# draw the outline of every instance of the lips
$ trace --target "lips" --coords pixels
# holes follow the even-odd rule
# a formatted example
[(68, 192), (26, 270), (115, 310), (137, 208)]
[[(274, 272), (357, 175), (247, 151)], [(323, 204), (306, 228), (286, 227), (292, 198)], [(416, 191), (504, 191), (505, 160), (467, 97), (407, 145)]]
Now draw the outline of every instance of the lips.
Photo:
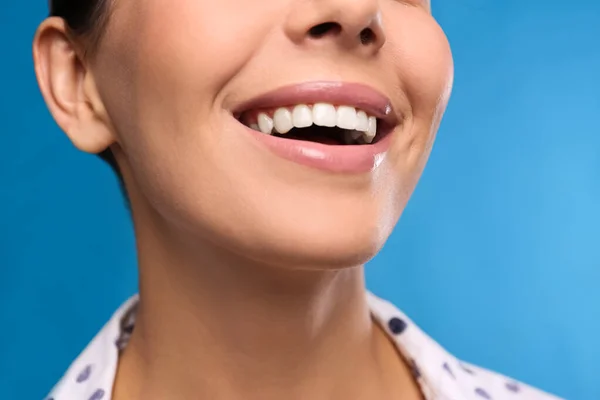
[(281, 158), (309, 167), (337, 173), (362, 173), (371, 171), (381, 164), (391, 143), (390, 133), (398, 125), (400, 118), (393, 110), (389, 99), (374, 89), (358, 83), (330, 82), (318, 81), (286, 86), (241, 103), (232, 110), (237, 120), (243, 124), (246, 132), (262, 146)]
[(232, 111), (238, 117), (244, 112), (249, 110), (266, 109), (303, 104), (330, 103), (330, 104), (351, 106), (364, 111), (368, 114), (372, 115), (390, 125), (396, 125), (398, 121), (398, 116), (394, 114), (391, 102), (387, 97), (371, 87), (357, 83), (318, 81), (282, 87), (271, 92), (263, 94), (237, 105)]

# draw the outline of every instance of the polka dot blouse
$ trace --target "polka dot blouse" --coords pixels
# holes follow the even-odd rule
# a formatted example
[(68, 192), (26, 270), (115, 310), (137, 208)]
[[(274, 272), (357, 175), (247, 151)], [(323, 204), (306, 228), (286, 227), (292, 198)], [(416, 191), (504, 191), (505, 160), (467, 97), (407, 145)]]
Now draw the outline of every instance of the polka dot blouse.
[[(371, 311), (375, 319), (385, 330), (410, 365), (413, 374), (426, 400), (561, 400), (556, 397), (492, 372), (460, 361), (451, 355), (423, 332), (406, 316), (390, 303), (369, 294), (368, 299)], [(110, 400), (117, 368), (119, 352), (126, 346), (134, 326), (138, 300), (135, 296), (123, 305), (71, 366), (46, 400)]]

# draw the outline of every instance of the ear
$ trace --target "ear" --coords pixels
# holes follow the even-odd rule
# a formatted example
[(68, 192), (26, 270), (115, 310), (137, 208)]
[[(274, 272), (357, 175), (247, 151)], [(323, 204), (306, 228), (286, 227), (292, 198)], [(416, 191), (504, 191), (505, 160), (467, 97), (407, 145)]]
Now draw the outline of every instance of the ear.
[(39, 27), (36, 33), (33, 44), (33, 53), (36, 76), (44, 99), (57, 124), (61, 127), (76, 147), (84, 152), (93, 153), (100, 153), (116, 141), (107, 113), (99, 95), (92, 71), (83, 56), (79, 46), (71, 36), (64, 20), (56, 17), (52, 17), (45, 20)]

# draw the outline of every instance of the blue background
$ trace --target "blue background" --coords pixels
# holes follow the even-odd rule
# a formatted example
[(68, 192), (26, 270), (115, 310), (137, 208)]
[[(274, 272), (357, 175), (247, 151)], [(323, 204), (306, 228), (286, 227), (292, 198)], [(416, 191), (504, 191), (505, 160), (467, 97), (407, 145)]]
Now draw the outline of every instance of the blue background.
[[(453, 44), (456, 66), (455, 90), (427, 170), (396, 231), (382, 253), (368, 267), (368, 283), (375, 292), (394, 301), (448, 349), (467, 360), (510, 375), (570, 399), (600, 400), (600, 131), (597, 123), (600, 110), (600, 3), (596, 0), (434, 0), (434, 11)], [(0, 399), (41, 399), (119, 304), (135, 290), (135, 259), (131, 226), (111, 170), (96, 159), (76, 152), (52, 121), (39, 94), (33, 74), (30, 44), (36, 25), (47, 13), (44, 1), (3, 1), (1, 8), (0, 114), (1, 118), (0, 201)]]

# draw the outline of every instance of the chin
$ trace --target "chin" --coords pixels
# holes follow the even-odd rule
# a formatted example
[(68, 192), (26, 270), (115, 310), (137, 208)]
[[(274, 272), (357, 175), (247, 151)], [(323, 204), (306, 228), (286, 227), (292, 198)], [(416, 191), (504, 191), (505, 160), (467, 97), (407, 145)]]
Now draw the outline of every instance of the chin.
[[(201, 258), (207, 249), (201, 242), (218, 252), (225, 251), (241, 262), (247, 261), (274, 267), (295, 269), (328, 270), (357, 267), (366, 263), (380, 251), (396, 223), (406, 202), (397, 179), (391, 173), (383, 174), (380, 179), (357, 179), (323, 176), (311, 170), (309, 175), (290, 181), (271, 177), (271, 172), (259, 170), (248, 162), (249, 167), (224, 176), (206, 176), (192, 168), (178, 168), (194, 175), (174, 175), (178, 180), (161, 180), (159, 184), (144, 185), (144, 197), (155, 218), (161, 221), (155, 224), (184, 238), (184, 246)], [(195, 186), (188, 182), (201, 182)]]
[[(335, 270), (362, 266), (370, 260), (379, 252), (383, 245), (376, 240), (367, 243), (355, 240), (337, 240), (330, 238), (323, 238), (322, 242), (307, 241), (301, 242), (295, 241), (295, 245), (288, 243), (274, 243), (268, 246), (245, 247), (242, 251), (246, 256), (256, 262), (276, 267), (309, 270)], [(242, 249), (237, 248), (237, 253)]]
[(279, 225), (278, 229), (274, 229), (259, 231), (255, 230), (247, 237), (248, 230), (241, 235), (227, 238), (229, 250), (260, 263), (276, 267), (309, 270), (332, 270), (350, 268), (364, 265), (370, 260), (381, 250), (391, 231), (388, 227), (394, 224), (377, 224), (372, 221), (346, 221), (342, 222), (333, 220), (325, 221), (321, 220), (317, 223), (298, 223), (291, 225)]

